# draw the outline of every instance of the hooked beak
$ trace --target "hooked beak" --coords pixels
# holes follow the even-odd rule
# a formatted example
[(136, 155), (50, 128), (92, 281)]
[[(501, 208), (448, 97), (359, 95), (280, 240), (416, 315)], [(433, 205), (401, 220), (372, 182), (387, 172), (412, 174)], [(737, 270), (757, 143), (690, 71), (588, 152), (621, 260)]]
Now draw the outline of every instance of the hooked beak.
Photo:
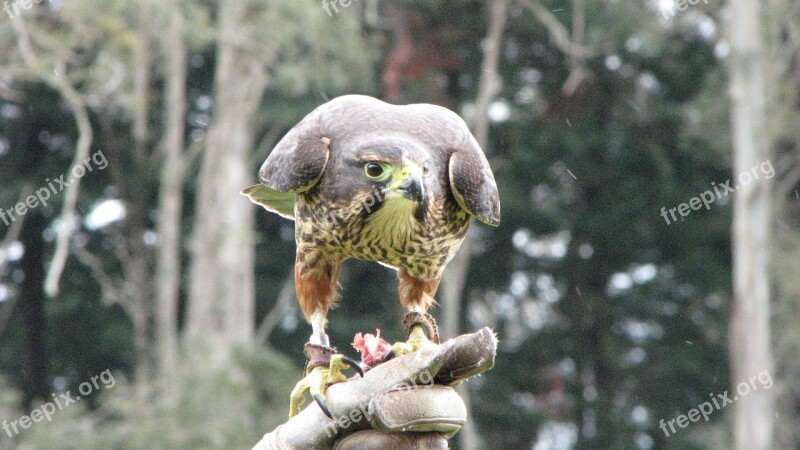
[(422, 178), (422, 172), (416, 165), (408, 165), (401, 170), (400, 175), (401, 182), (396, 189), (406, 198), (416, 202), (421, 205), (423, 204), (425, 199), (424, 192), (424, 188)]

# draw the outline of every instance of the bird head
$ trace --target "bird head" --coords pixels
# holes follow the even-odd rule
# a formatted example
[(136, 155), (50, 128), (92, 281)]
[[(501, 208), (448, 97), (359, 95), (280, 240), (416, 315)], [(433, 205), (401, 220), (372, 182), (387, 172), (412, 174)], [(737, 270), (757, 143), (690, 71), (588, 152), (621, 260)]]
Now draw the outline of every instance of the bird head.
[(397, 218), (404, 216), (414, 217), (420, 221), (424, 220), (427, 211), (429, 194), (436, 188), (437, 180), (428, 176), (430, 166), (428, 152), (411, 142), (400, 142), (396, 140), (390, 145), (375, 142), (360, 151), (356, 151), (355, 168), (348, 179), (359, 178), (350, 185), (362, 193), (369, 192), (368, 197), (354, 195), (364, 206), (364, 212), (369, 216), (382, 209), (382, 214), (390, 213)]
[(366, 96), (348, 95), (330, 101), (311, 112), (281, 140), (262, 166), (259, 177), (265, 188), (252, 187), (243, 192), (254, 201), (287, 217), (292, 217), (292, 197), (287, 200), (277, 194), (284, 193), (312, 198), (320, 194), (333, 210), (344, 211), (343, 216), (352, 217), (352, 213), (368, 217), (370, 222), (376, 222), (375, 212), (379, 211), (387, 224), (410, 217), (422, 221), (433, 212), (445, 208), (459, 208), (487, 224), (497, 226), (500, 220), (500, 204), (495, 180), (485, 156), (463, 120), (450, 110), (432, 105), (391, 105)]
[(428, 166), (427, 162), (420, 164), (407, 158), (403, 158), (392, 161), (371, 160), (364, 164), (364, 175), (370, 185), (371, 191), (375, 196), (375, 203), (378, 208), (370, 208), (369, 212), (384, 207), (392, 209), (407, 210), (412, 213), (419, 221), (424, 218), (427, 205), (427, 197), (425, 177), (428, 171)]

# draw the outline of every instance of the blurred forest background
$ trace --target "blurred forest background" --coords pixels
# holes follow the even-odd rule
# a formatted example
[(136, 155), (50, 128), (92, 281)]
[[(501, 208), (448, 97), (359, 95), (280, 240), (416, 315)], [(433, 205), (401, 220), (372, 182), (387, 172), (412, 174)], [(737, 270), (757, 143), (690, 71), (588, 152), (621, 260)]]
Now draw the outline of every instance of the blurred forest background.
[[(472, 226), (469, 242), (448, 269), (436, 311), (445, 338), (491, 325), (501, 339), (496, 367), (463, 390), (470, 407), (471, 423), (450, 442), (458, 449), (800, 449), (800, 152), (800, 4), (796, 0), (610, 1), (578, 0), (309, 0), (233, 1), (15, 0), (0, 15), (0, 207), (14, 218), (0, 223), (0, 420), (12, 421), (109, 369), (116, 381), (14, 436), (0, 431), (0, 449), (249, 448), (287, 416), (289, 392), (302, 373), (302, 347), (310, 332), (296, 305), (291, 274), (294, 257), (293, 224), (252, 205), (238, 191), (255, 182), (258, 167), (278, 140), (309, 111), (327, 100), (349, 92), (372, 95), (394, 103), (433, 102), (461, 113), (482, 143), (498, 180), (503, 210), (501, 227)], [(395, 274), (379, 265), (353, 261), (344, 266), (341, 306), (330, 315), (331, 340), (346, 352), (355, 333), (380, 329), (389, 341), (402, 338)], [(766, 370), (774, 383), (667, 437), (659, 425)], [(768, 161), (775, 171), (673, 222), (660, 215), (671, 209)], [(26, 198), (51, 187), (47, 205), (28, 206)]]

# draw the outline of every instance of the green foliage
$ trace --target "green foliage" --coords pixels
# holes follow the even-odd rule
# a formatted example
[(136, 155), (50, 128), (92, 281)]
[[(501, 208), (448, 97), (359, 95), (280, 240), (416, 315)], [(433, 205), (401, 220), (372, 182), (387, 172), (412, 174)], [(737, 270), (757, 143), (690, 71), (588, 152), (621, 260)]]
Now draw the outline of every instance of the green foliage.
[[(55, 415), (52, 421), (36, 424), (15, 438), (23, 445), (30, 445), (35, 448), (90, 449), (144, 449), (149, 448), (192, 449), (201, 448), (214, 449), (249, 448), (257, 442), (265, 432), (283, 421), (288, 407), (286, 386), (290, 385), (296, 369), (277, 354), (243, 352), (240, 358), (243, 365), (224, 373), (207, 373), (200, 371), (177, 374), (170, 381), (169, 389), (178, 390), (178, 401), (173, 404), (168, 403), (149, 386), (135, 385), (118, 378), (116, 384), (104, 394), (103, 407), (90, 413), (81, 402), (69, 406)], [(142, 395), (153, 398), (143, 403)]]

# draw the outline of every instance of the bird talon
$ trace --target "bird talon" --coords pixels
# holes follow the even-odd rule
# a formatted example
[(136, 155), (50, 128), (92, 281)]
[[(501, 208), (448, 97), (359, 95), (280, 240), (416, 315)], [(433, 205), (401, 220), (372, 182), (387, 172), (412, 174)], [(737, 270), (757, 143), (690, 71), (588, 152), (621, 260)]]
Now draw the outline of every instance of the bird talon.
[(344, 355), (338, 355), (340, 356), (342, 361), (348, 364), (348, 365), (356, 370), (363, 379), (365, 373), (363, 369), (359, 363), (351, 358), (348, 357)]
[(323, 412), (328, 418), (333, 419), (333, 417), (324, 399), (321, 394), (315, 394), (311, 397), (313, 397), (317, 404)]
[[(332, 354), (333, 350), (329, 347), (325, 348), (307, 344), (307, 348), (313, 350), (306, 353), (309, 357), (309, 366), (303, 379), (298, 382), (290, 396), (290, 418), (298, 414), (305, 400), (306, 392), (311, 395), (325, 415), (332, 419), (332, 415), (326, 402), (324, 393), (329, 385), (345, 381), (347, 377), (341, 372), (351, 366), (363, 378), (364, 372), (357, 361), (340, 354)], [(322, 355), (330, 355), (327, 363), (323, 360), (327, 357)]]
[(426, 337), (418, 333), (412, 332), (411, 336), (406, 342), (397, 342), (391, 346), (390, 350), (384, 357), (384, 362), (389, 360), (394, 357), (414, 353), (424, 346), (432, 344)]

